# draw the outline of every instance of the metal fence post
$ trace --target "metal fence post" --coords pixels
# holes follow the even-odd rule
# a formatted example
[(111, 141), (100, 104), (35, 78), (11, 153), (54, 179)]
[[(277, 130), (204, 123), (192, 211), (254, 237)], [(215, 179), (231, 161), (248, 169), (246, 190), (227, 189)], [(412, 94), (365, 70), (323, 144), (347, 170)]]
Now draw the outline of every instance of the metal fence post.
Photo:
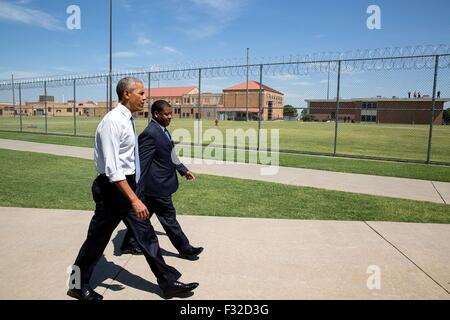
[(19, 111), (20, 127), (20, 132), (24, 131), (23, 130), (23, 126), (22, 111), (22, 106), (21, 89), (21, 83), (19, 83)]
[(48, 131), (48, 127), (47, 110), (47, 81), (44, 81), (44, 105), (45, 111), (44, 109), (45, 123), (45, 132), (47, 135)]
[(14, 78), (13, 73), (11, 76), (11, 86), (12, 90), (13, 106), (13, 111), (16, 112), (15, 94)]
[(148, 72), (148, 97), (147, 95), (148, 103), (148, 123), (150, 123), (152, 117), (151, 116), (151, 72)]
[(246, 121), (249, 121), (249, 113), (248, 109), (249, 101), (249, 90), (248, 86), (249, 78), (249, 48), (247, 48), (247, 59), (246, 76)]
[[(109, 106), (108, 108), (109, 102), (109, 78), (107, 75), (106, 80), (106, 104), (105, 106), (106, 110), (106, 114), (109, 110)], [(95, 111), (95, 107), (94, 110), (94, 117), (96, 116)]]
[(199, 84), (198, 102), (198, 115), (197, 120), (198, 124), (197, 133), (197, 144), (200, 144), (200, 140), (201, 129), (200, 131), (201, 108), (200, 110), (202, 103), (201, 88), (201, 84), (202, 70), (203, 69), (199, 68), (199, 81), (198, 86)]
[(74, 79), (73, 82), (73, 106), (74, 124), (74, 136), (78, 135), (77, 134), (76, 123), (76, 79)]
[(330, 73), (331, 61), (329, 61), (328, 64), (328, 73), (327, 88), (327, 100), (329, 100), (329, 96), (330, 82)]
[(435, 55), (435, 67), (434, 74), (433, 87), (432, 106), (430, 123), (429, 134), (428, 147), (426, 164), (430, 164), (431, 157), (432, 137), (435, 112), (436, 98), (437, 82), (439, 63), (439, 55)]
[(108, 87), (108, 105), (107, 112), (111, 111), (112, 109), (112, 76), (111, 72), (109, 73), (108, 82), (109, 82)]
[(263, 66), (261, 63), (260, 68), (260, 82), (258, 108), (259, 108), (258, 115), (258, 132), (257, 137), (258, 135), (257, 144), (257, 151), (259, 151), (260, 147), (260, 134), (261, 126), (262, 108), (262, 90), (263, 72)]
[(333, 155), (336, 156), (337, 152), (337, 145), (338, 129), (339, 117), (340, 97), (340, 90), (341, 70), (341, 60), (339, 60), (338, 63), (338, 71), (337, 90), (337, 97), (336, 106), (335, 125), (335, 131), (334, 144), (334, 148)]

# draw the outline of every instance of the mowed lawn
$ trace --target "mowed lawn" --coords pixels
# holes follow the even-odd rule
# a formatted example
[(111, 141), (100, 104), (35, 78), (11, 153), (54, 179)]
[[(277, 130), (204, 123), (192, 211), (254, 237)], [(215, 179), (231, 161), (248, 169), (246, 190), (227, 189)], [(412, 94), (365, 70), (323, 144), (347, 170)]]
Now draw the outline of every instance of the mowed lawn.
[[(428, 144), (429, 125), (366, 124), (339, 123), (337, 150), (339, 154), (362, 156), (370, 156), (402, 159), (407, 160), (426, 160)], [(308, 152), (333, 153), (335, 123), (308, 123), (296, 121), (266, 121), (261, 124), (261, 129), (268, 129), (268, 140), (270, 145), (270, 134), (272, 129), (279, 129), (279, 149)], [(433, 161), (450, 163), (450, 126), (434, 126), (431, 155)], [(249, 134), (254, 134), (254, 143), (256, 143), (257, 122), (221, 121), (217, 128), (211, 120), (203, 120), (201, 125), (202, 133), (202, 142), (206, 144), (211, 143), (211, 138), (204, 137), (205, 131), (212, 128), (220, 130), (223, 135), (223, 142), (215, 141), (215, 143), (231, 145), (231, 142), (226, 139), (226, 129), (241, 129), (245, 131), (253, 129)], [(182, 140), (181, 135), (188, 130), (192, 142), (196, 142), (198, 130), (194, 130), (195, 121), (191, 119), (174, 119), (169, 128), (176, 142)], [(74, 134), (74, 121), (72, 117), (48, 117), (47, 123), (48, 133)], [(93, 136), (100, 117), (76, 117), (76, 135)], [(45, 117), (22, 117), (22, 131), (45, 133)], [(20, 131), (19, 117), (0, 117), (0, 130)], [(147, 119), (138, 119), (138, 131), (141, 132), (147, 124)], [(249, 140), (244, 143), (248, 146)]]
[[(438, 204), (316, 189), (204, 175), (198, 175), (196, 181), (190, 183), (180, 178), (180, 188), (174, 198), (178, 214), (262, 218), (361, 221), (389, 221), (449, 224), (450, 220), (450, 206)], [(5, 150), (0, 149), (0, 173), (2, 177), (0, 181), (0, 206), (9, 207), (51, 208), (93, 210), (94, 206), (91, 196), (91, 184), (96, 175), (92, 161), (67, 157), (61, 157), (43, 154)]]

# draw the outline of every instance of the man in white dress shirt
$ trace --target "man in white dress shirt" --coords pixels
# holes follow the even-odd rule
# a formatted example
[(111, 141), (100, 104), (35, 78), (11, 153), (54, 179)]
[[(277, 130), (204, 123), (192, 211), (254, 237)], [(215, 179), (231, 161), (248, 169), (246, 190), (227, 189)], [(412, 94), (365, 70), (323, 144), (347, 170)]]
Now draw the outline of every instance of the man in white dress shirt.
[(111, 111), (107, 113), (98, 126), (95, 138), (95, 162), (98, 176), (93, 183), (92, 188), (93, 198), (96, 204), (95, 213), (90, 223), (87, 238), (81, 248), (74, 264), (81, 270), (80, 287), (68, 290), (67, 295), (80, 300), (101, 300), (103, 297), (91, 288), (89, 282), (96, 264), (102, 255), (111, 237), (112, 233), (122, 220), (133, 234), (160, 286), (163, 297), (171, 297), (186, 294), (197, 287), (199, 283), (191, 283), (187, 284), (177, 281), (182, 275), (176, 269), (166, 264), (162, 256), (157, 238), (149, 219), (149, 211), (136, 195), (136, 184), (140, 177), (139, 156), (136, 133), (136, 128), (132, 113), (143, 110), (147, 98), (142, 81), (134, 78), (125, 78), (119, 81), (116, 89), (120, 103)]

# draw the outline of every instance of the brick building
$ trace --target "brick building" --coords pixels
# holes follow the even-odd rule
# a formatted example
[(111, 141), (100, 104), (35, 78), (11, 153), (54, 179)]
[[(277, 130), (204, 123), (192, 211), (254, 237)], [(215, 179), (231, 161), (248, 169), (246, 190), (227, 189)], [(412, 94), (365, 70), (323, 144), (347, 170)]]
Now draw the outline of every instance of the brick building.
[[(202, 101), (199, 113), (198, 103), (199, 91), (197, 87), (193, 86), (188, 86), (186, 87), (174, 87), (154, 88), (146, 89), (146, 93), (150, 98), (150, 105), (157, 100), (166, 100), (172, 105), (174, 118), (187, 118), (198, 119), (201, 112), (201, 118), (214, 119), (216, 116), (217, 108), (223, 107), (223, 95), (220, 93), (206, 93), (208, 92), (201, 93), (201, 99)], [(143, 111), (137, 116), (148, 117), (148, 110)]]
[[(247, 105), (246, 82), (227, 88), (223, 90), (224, 100), (224, 107), (218, 110), (220, 119), (223, 120), (246, 120)], [(262, 87), (262, 120), (278, 120), (283, 119), (283, 106), (284, 94), (263, 84)], [(259, 82), (253, 81), (248, 81), (248, 104), (249, 120), (257, 120), (259, 111), (259, 98), (260, 86)]]
[[(431, 119), (432, 99), (428, 97), (416, 99), (388, 98), (372, 98), (344, 99), (340, 101), (339, 120), (342, 121), (349, 120), (353, 122), (391, 123), (402, 124), (429, 124)], [(336, 117), (336, 100), (312, 100), (306, 100), (309, 112), (313, 120), (320, 121), (334, 121)], [(450, 99), (437, 99), (435, 106), (434, 124), (443, 124), (443, 116), (444, 104), (450, 100)]]

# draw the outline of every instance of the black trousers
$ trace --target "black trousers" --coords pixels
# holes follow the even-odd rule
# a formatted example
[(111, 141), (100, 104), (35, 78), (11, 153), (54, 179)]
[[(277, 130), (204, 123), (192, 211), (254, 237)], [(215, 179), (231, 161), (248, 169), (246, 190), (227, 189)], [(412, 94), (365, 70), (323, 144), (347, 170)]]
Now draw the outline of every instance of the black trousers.
[[(181, 227), (176, 218), (176, 211), (173, 204), (172, 196), (162, 197), (157, 197), (145, 196), (144, 201), (151, 214), (155, 213), (162, 226), (174, 247), (181, 253), (189, 251), (192, 248), (187, 237)], [(122, 248), (132, 248), (137, 246), (137, 242), (132, 233), (131, 230), (127, 230), (122, 246)]]
[[(152, 271), (156, 277), (158, 283), (161, 288), (166, 288), (181, 277), (181, 273), (174, 268), (166, 264), (162, 256), (157, 237), (149, 219), (144, 221), (138, 219), (135, 214), (129, 201), (115, 185), (104, 175), (99, 175), (94, 181), (92, 187), (92, 193), (96, 206), (95, 213), (90, 223), (87, 238), (81, 248), (74, 264), (79, 267), (81, 272), (81, 286), (88, 286), (95, 266), (101, 257), (111, 237), (112, 233), (122, 220), (125, 224), (127, 229), (133, 236), (137, 244), (141, 249)], [(127, 180), (131, 188), (135, 190), (136, 186), (134, 176), (127, 176)]]

